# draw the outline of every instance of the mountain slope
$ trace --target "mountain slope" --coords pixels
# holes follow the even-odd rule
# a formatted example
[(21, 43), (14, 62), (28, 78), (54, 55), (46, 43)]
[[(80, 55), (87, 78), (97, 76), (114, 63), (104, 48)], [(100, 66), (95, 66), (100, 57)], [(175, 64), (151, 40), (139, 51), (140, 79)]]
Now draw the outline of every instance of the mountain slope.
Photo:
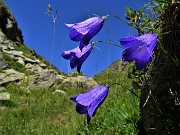
[(86, 78), (88, 77), (81, 75), (76, 76), (78, 77), (69, 76), (62, 72), (52, 65), (41, 56), (36, 53), (34, 49), (30, 49), (24, 44), (23, 37), (21, 30), (18, 26), (18, 25), (14, 17), (8, 8), (3, 2), (4, 1), (0, 0), (0, 56), (0, 86), (5, 86), (12, 82), (19, 85), (19, 86), (22, 85), (28, 89), (41, 88), (58, 87), (62, 85), (70, 88), (81, 84), (84, 88), (88, 88), (89, 89), (97, 85), (97, 83), (91, 78)]
[(128, 71), (128, 67), (129, 67), (127, 62), (123, 62), (122, 60), (118, 60), (114, 62), (105, 69), (105, 70), (98, 74), (93, 77), (99, 84), (109, 84), (114, 83), (117, 81), (115, 80), (121, 79), (125, 79), (130, 81), (130, 80), (127, 76)]

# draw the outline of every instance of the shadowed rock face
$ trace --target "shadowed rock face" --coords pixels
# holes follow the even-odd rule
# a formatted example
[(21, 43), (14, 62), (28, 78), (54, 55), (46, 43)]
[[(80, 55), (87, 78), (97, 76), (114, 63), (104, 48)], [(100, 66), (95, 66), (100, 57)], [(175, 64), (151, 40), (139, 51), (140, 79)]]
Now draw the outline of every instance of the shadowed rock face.
[[(177, 1), (167, 7), (162, 16), (161, 32), (159, 38), (161, 44), (161, 48), (159, 48), (155, 51), (155, 55), (150, 72), (146, 74), (146, 78), (143, 85), (141, 92), (140, 108), (141, 110), (141, 126), (144, 128), (141, 128), (139, 135), (164, 135), (168, 134), (175, 135), (179, 135), (180, 133), (180, 87), (180, 65), (179, 67), (180, 56), (180, 3)], [(166, 34), (161, 34), (162, 33), (168, 33)]]
[(1, 30), (7, 38), (13, 41), (17, 41), (23, 43), (23, 38), (21, 30), (19, 29), (16, 21), (12, 14), (10, 12), (8, 8), (3, 2), (4, 1), (0, 0), (0, 28)]

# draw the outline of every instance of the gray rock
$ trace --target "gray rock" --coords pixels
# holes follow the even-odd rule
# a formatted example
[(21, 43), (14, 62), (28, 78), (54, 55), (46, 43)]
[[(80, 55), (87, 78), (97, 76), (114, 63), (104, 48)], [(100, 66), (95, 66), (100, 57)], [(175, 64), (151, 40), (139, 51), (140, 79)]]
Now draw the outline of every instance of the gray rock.
[(73, 86), (78, 86), (78, 83), (76, 79), (74, 78), (76, 77), (67, 77), (66, 79), (62, 80), (61, 84), (59, 85), (64, 85), (69, 87), (70, 88), (75, 87)]
[(5, 87), (1, 87), (0, 85), (0, 91), (6, 90), (6, 88)]
[(70, 87), (75, 87), (73, 86), (79, 87), (85, 89), (91, 89), (97, 86), (98, 85), (96, 81), (92, 78), (88, 78), (85, 76), (79, 76), (75, 77), (68, 77), (63, 80), (62, 79), (62, 84), (67, 86)]
[(84, 76), (73, 77), (69, 77), (62, 75), (58, 74), (58, 72), (52, 70), (50, 71), (42, 72), (35, 75), (31, 75), (29, 78), (29, 88), (41, 88), (56, 87), (62, 85), (64, 85), (70, 88), (76, 87), (80, 87), (86, 89), (90, 89), (98, 85), (96, 81), (95, 82), (93, 78), (88, 78)]
[(9, 46), (10, 51), (11, 50), (15, 50), (16, 49), (12, 46)]
[(36, 64), (37, 62), (36, 61), (31, 59), (24, 56), (23, 59), (24, 57), (24, 62), (27, 63)]
[[(10, 43), (8, 42), (4, 43), (6, 42), (2, 42), (5, 44), (1, 46), (1, 49), (5, 51), (9, 51), (14, 50), (16, 49), (11, 45), (11, 41)], [(2, 40), (5, 41), (7, 40)]]
[(18, 51), (14, 50), (10, 50), (10, 51), (3, 48), (3, 52), (8, 53), (6, 54), (13, 55), (15, 57), (20, 57), (25, 58), (25, 56), (21, 54), (23, 54), (23, 52)]
[(46, 64), (42, 63), (39, 63), (39, 65), (41, 68), (46, 69), (47, 68)]
[(0, 85), (15, 81), (17, 81), (15, 82), (19, 81), (23, 80), (24, 74), (25, 73), (21, 73), (16, 71), (12, 69), (7, 69), (9, 70), (4, 70), (5, 73), (1, 73), (0, 76)]
[(92, 78), (88, 78), (85, 76), (78, 76), (74, 79), (78, 80), (76, 81), (79, 82), (84, 88), (89, 89), (90, 89), (97, 86), (98, 85), (96, 81)]
[(10, 100), (10, 94), (7, 92), (3, 92), (1, 93), (0, 94), (0, 101), (9, 100)]
[(24, 59), (21, 57), (15, 57), (14, 59), (19, 63), (23, 65), (25, 65)]
[(7, 19), (7, 23), (6, 28), (8, 29), (13, 27), (13, 23), (8, 17)]
[(66, 76), (57, 74), (56, 79), (62, 81), (66, 79), (67, 77)]
[(55, 85), (57, 72), (53, 71), (55, 72), (53, 72), (49, 70), (50, 71), (43, 72), (33, 75), (29, 76), (29, 88), (43, 88), (54, 87)]
[(25, 65), (25, 67), (27, 70), (28, 71), (32, 73), (39, 74), (42, 72), (43, 72), (43, 70), (40, 66), (36, 64), (31, 64), (29, 63)]
[(8, 50), (8, 47), (6, 46), (1, 46), (1, 50), (2, 50), (5, 51), (3, 50)]
[(7, 72), (6, 74), (4, 70), (3, 73), (0, 73), (0, 81), (2, 81), (5, 77), (6, 79), (7, 74)]
[(6, 68), (5, 60), (4, 59), (0, 51), (0, 68), (1, 70)]

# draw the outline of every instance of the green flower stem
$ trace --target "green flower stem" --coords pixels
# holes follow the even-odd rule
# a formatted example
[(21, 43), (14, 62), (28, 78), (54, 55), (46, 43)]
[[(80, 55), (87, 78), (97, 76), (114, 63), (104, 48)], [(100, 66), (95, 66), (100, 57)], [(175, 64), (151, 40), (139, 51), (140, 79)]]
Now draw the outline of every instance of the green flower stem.
[(52, 47), (50, 61), (50, 67), (51, 69), (53, 55), (54, 49), (55, 39), (56, 29), (56, 25), (54, 21), (54, 25), (53, 28), (54, 26), (53, 36)]
[[(130, 89), (128, 87), (127, 91), (128, 90), (134, 95), (138, 98), (140, 99), (140, 97), (134, 92)], [(114, 83), (107, 86), (109, 88), (113, 85), (119, 85), (125, 88), (122, 84), (118, 83)]]
[(116, 18), (122, 21), (130, 26), (131, 26), (136, 29), (138, 28), (130, 24), (126, 21), (118, 16), (112, 14), (108, 15)]
[(101, 40), (96, 41), (92, 42), (92, 46), (93, 45), (99, 42), (105, 43), (111, 45), (124, 49), (123, 47), (117, 44), (116, 44), (109, 42)]

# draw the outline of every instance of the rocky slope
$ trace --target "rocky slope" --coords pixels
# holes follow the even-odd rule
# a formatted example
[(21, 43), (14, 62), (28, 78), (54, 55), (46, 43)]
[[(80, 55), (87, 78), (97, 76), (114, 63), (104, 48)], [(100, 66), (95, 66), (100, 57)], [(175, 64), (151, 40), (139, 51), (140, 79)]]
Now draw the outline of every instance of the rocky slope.
[[(74, 77), (70, 75), (69, 76), (65, 74), (57, 69), (52, 65), (45, 60), (44, 58), (39, 55), (33, 50), (28, 48), (24, 43), (22, 33), (19, 27), (18, 26), (16, 21), (12, 14), (2, 0), (0, 0), (0, 92), (6, 86), (10, 83), (14, 83), (20, 86), (22, 86), (29, 90), (31, 89), (42, 88), (57, 87), (62, 86), (73, 87), (81, 85), (84, 88), (89, 89), (98, 85), (96, 81), (95, 82), (93, 78), (86, 78), (88, 77), (82, 75), (78, 75)], [(4, 96), (1, 96), (5, 93), (1, 93), (0, 99), (1, 98), (2, 100)]]
[(128, 68), (128, 62), (124, 62), (120, 59), (121, 60), (118, 60), (114, 62), (109, 66), (108, 65), (107, 69), (106, 69), (102, 72), (108, 72), (106, 71), (113, 72), (127, 72)]

